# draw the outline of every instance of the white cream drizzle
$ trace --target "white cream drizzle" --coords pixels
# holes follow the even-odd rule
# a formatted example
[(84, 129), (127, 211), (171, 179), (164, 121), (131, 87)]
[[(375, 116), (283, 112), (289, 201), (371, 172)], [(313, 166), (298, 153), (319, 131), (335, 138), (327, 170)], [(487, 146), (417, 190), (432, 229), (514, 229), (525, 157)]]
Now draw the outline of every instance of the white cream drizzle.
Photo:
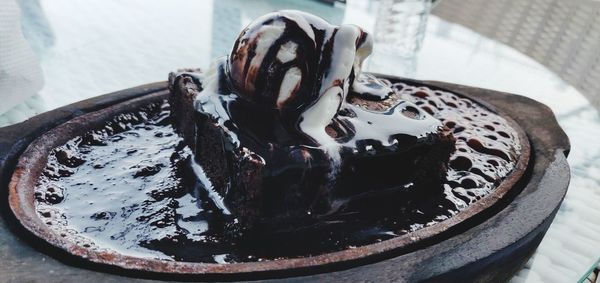
[[(298, 125), (300, 130), (315, 141), (337, 163), (340, 159), (340, 150), (341, 146), (356, 147), (356, 141), (369, 139), (378, 140), (385, 146), (398, 142), (389, 137), (396, 134), (406, 134), (417, 137), (422, 137), (437, 130), (442, 123), (420, 109), (419, 119), (410, 118), (400, 112), (411, 103), (405, 101), (383, 113), (369, 110), (349, 103), (346, 99), (351, 87), (358, 93), (369, 93), (383, 98), (387, 97), (385, 92), (392, 91), (382, 83), (382, 88), (371, 88), (365, 81), (369, 80), (377, 86), (376, 77), (361, 74), (362, 62), (371, 54), (373, 45), (372, 37), (353, 25), (334, 26), (313, 15), (298, 11), (286, 10), (260, 17), (256, 22), (264, 22), (271, 18), (275, 19), (258, 28), (255, 34), (247, 34), (243, 36), (258, 37), (253, 57), (250, 62), (250, 67), (244, 82), (245, 86), (254, 86), (254, 79), (272, 45), (285, 33), (286, 21), (279, 17), (284, 17), (292, 21), (317, 45), (315, 34), (316, 29), (325, 33), (319, 52), (320, 56), (330, 56), (330, 65), (321, 78), (317, 98), (300, 116)], [(201, 107), (206, 111), (219, 115), (219, 123), (223, 123), (222, 117), (230, 117), (222, 103), (228, 99), (234, 99), (233, 96), (217, 95), (219, 77), (217, 64), (225, 64), (221, 57), (206, 73), (203, 80), (205, 90), (197, 97), (197, 110)], [(354, 127), (355, 136), (348, 142), (340, 143), (326, 132), (326, 128), (336, 116), (341, 109), (348, 109), (355, 113), (356, 117), (345, 117)], [(295, 66), (286, 71), (277, 94), (276, 107), (281, 109), (299, 87), (302, 80), (302, 71)], [(289, 41), (281, 45), (276, 57), (282, 64), (297, 59), (297, 43)], [(333, 41), (331, 54), (323, 54), (329, 40)], [(356, 79), (352, 82), (350, 77), (353, 72)], [(319, 58), (319, 64), (323, 64), (325, 58)], [(357, 46), (361, 36), (363, 41)], [(241, 71), (236, 69), (229, 72)]]
[(200, 165), (196, 163), (193, 158), (189, 160), (193, 173), (198, 177), (198, 179), (207, 190), (209, 198), (211, 198), (216, 206), (226, 215), (231, 215), (231, 213), (227, 207), (224, 202), (224, 198), (215, 190), (210, 180)]
[(276, 104), (279, 109), (283, 108), (285, 103), (292, 95), (298, 89), (302, 79), (302, 75), (301, 70), (297, 67), (291, 67), (286, 73), (282, 81), (279, 93)]
[[(224, 104), (235, 99), (235, 95), (224, 95), (219, 93), (219, 83), (221, 74), (220, 74), (219, 70), (226, 62), (226, 57), (222, 57), (213, 61), (205, 73), (203, 73), (200, 77), (203, 89), (197, 95), (194, 102), (194, 108), (198, 111), (206, 113), (212, 113), (215, 117), (219, 125), (224, 126), (225, 121), (230, 117), (228, 112), (223, 105)], [(234, 144), (239, 145), (240, 141), (235, 133), (227, 129), (227, 127), (222, 127), (231, 139)]]
[(300, 127), (303, 132), (311, 137), (320, 144), (321, 147), (336, 161), (340, 161), (339, 150), (339, 144), (331, 137), (326, 133), (325, 129), (337, 112), (338, 110), (338, 106), (341, 102), (343, 94), (343, 90), (338, 87), (328, 89), (319, 100), (302, 114), (302, 120), (300, 124)]
[(359, 94), (372, 96), (382, 100), (388, 97), (393, 91), (392, 89), (374, 76), (369, 74), (360, 73), (355, 79), (352, 86), (352, 91)]
[(342, 102), (345, 101), (348, 90), (346, 82), (348, 79), (352, 70), (356, 56), (356, 40), (360, 34), (360, 30), (356, 26), (345, 25), (340, 27), (333, 39), (334, 41), (331, 62), (331, 67), (322, 80), (319, 96), (317, 102), (305, 110), (301, 116), (302, 120), (299, 125), (301, 130), (312, 138), (325, 149), (330, 156), (335, 160), (339, 160), (339, 144), (330, 136), (325, 131), (326, 126), (329, 125), (337, 113)]
[[(428, 133), (435, 132), (440, 125), (439, 121), (432, 116), (427, 114), (417, 106), (410, 102), (404, 101), (384, 112), (368, 110), (356, 105), (349, 104), (345, 106), (355, 112), (355, 117), (348, 117), (344, 118), (351, 122), (355, 130), (355, 136), (350, 140), (342, 145), (356, 148), (357, 141), (370, 139), (380, 141), (383, 146), (389, 146), (398, 142), (391, 137), (396, 134), (405, 134), (419, 138), (423, 137)], [(411, 107), (418, 112), (418, 118), (409, 118), (400, 112), (407, 107)], [(373, 126), (377, 128), (377, 131), (372, 131)]]
[(254, 77), (258, 72), (266, 54), (275, 41), (282, 35), (285, 29), (285, 23), (281, 21), (274, 21), (272, 24), (263, 26), (258, 30), (258, 38), (255, 49), (256, 55), (252, 58), (248, 72), (248, 76), (246, 77), (245, 84), (247, 86), (253, 86), (255, 77)]
[(307, 21), (307, 17), (314, 17), (313, 15), (299, 11), (293, 10), (282, 10), (278, 12), (280, 15), (292, 20), (304, 31), (306, 35), (314, 41), (315, 39), (315, 35), (312, 26), (317, 21), (310, 21), (312, 22)]
[(298, 45), (291, 41), (289, 41), (284, 44), (281, 47), (277, 54), (277, 59), (282, 63), (286, 63), (295, 59), (297, 55), (297, 49)]

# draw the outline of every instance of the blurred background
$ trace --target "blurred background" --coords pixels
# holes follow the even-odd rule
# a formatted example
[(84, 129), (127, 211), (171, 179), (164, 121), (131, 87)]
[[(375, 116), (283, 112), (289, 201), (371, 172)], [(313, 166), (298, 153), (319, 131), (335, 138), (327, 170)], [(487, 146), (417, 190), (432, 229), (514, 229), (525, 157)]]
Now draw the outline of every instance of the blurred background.
[(572, 149), (569, 159), (573, 173), (570, 190), (559, 214), (535, 256), (512, 281), (517, 282), (573, 282), (586, 277), (596, 264), (600, 253), (600, 149), (597, 140), (600, 135), (600, 0), (495, 0), (378, 0), (317, 1), (267, 0), (257, 1), (225, 0), (1, 0), (0, 5), (0, 127), (17, 123), (37, 114), (87, 98), (147, 83), (166, 80), (169, 71), (189, 67), (207, 68), (213, 58), (227, 55), (240, 30), (253, 19), (267, 12), (283, 9), (298, 9), (318, 15), (335, 24), (357, 24), (375, 35), (375, 51), (365, 64), (368, 71), (427, 80), (437, 80), (486, 88), (528, 96), (549, 105), (571, 139)]

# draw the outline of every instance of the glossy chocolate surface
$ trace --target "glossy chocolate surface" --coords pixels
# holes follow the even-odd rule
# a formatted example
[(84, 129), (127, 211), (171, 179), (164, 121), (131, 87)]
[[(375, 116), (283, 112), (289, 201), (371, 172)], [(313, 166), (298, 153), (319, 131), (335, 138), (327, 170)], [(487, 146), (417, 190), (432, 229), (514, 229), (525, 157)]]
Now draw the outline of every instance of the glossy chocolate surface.
[[(459, 150), (452, 156), (448, 176), (449, 180), (444, 186), (444, 194), (424, 200), (411, 197), (411, 192), (387, 194), (383, 192), (366, 196), (353, 204), (357, 211), (367, 212), (341, 214), (319, 224), (283, 234), (264, 234), (258, 239), (233, 240), (223, 234), (224, 226), (236, 220), (222, 211), (210, 196), (210, 185), (191, 170), (189, 157), (190, 153), (170, 126), (169, 104), (154, 104), (138, 112), (118, 116), (101, 128), (71, 140), (53, 151), (35, 190), (37, 212), (46, 223), (66, 238), (95, 250), (114, 250), (122, 254), (148, 258), (183, 261), (228, 263), (308, 256), (360, 246), (392, 238), (444, 221), (492, 191), (512, 169), (519, 152), (512, 142), (517, 142), (517, 138), (503, 119), (470, 100), (445, 92), (401, 84), (390, 84), (397, 94), (419, 105), (447, 124), (452, 122), (458, 138), (465, 137), (465, 142), (458, 145)], [(498, 164), (492, 169), (497, 175), (489, 175), (488, 160), (496, 160)], [(486, 135), (495, 135), (498, 143), (486, 142)], [(438, 104), (435, 111), (431, 109), (429, 100)], [(371, 207), (367, 211), (359, 206)], [(470, 138), (481, 142), (469, 142)]]
[[(469, 99), (461, 97), (451, 92), (409, 85), (404, 83), (392, 84), (398, 95), (412, 101), (422, 109), (441, 121), (450, 129), (456, 139), (456, 150), (451, 156), (444, 189), (446, 196), (452, 198), (454, 203), (460, 207), (465, 207), (489, 193), (496, 186), (513, 170), (521, 152), (521, 142), (514, 129), (510, 127), (505, 119), (491, 112)], [(452, 190), (452, 194), (448, 194), (448, 190)]]

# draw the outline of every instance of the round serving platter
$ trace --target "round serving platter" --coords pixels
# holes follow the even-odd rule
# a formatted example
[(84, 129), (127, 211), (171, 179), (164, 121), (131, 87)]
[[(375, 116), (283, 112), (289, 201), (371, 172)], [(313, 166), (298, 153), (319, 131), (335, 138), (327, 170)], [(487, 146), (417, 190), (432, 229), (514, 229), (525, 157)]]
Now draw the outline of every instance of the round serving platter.
[(403, 81), (409, 84), (449, 91), (472, 99), (504, 117), (518, 132), (522, 153), (512, 173), (491, 193), (449, 219), (425, 228), (381, 242), (350, 249), (308, 257), (256, 262), (220, 264), (169, 261), (129, 256), (113, 252), (91, 250), (65, 239), (52, 230), (39, 218), (35, 208), (33, 191), (38, 177), (46, 164), (46, 157), (53, 148), (80, 134), (103, 125), (105, 121), (121, 113), (129, 112), (166, 98), (168, 94), (166, 83), (150, 84), (90, 99), (42, 114), (20, 124), (0, 129), (0, 150), (1, 188), (8, 191), (8, 203), (14, 215), (5, 216), (21, 226), (24, 238), (40, 237), (46, 244), (40, 249), (56, 258), (69, 257), (80, 266), (134, 276), (165, 279), (199, 279), (222, 280), (257, 279), (304, 276), (298, 279), (333, 280), (338, 278), (407, 281), (465, 279), (486, 281), (507, 279), (522, 265), (535, 249), (549, 226), (566, 192), (569, 178), (569, 169), (565, 159), (569, 149), (568, 139), (557, 123), (552, 113), (546, 106), (524, 97), (475, 88), (436, 82), (425, 82), (382, 76), (393, 81)]

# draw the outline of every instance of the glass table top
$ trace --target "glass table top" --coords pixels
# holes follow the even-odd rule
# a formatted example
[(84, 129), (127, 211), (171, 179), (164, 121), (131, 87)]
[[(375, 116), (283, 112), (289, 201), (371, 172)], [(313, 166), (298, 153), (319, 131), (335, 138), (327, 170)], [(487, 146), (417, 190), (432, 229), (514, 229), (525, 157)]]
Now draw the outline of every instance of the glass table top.
[[(319, 15), (331, 22), (357, 24), (371, 32), (374, 27), (377, 1), (350, 1), (345, 5), (329, 5), (314, 1), (271, 0), (259, 1), (127, 0), (32, 0), (21, 2), (23, 28), (25, 36), (38, 57), (43, 71), (43, 86), (36, 96), (0, 116), (0, 127), (18, 122), (39, 113), (87, 98), (147, 83), (166, 80), (169, 72), (180, 68), (193, 67), (207, 68), (214, 57), (226, 55), (240, 30), (254, 18), (267, 12), (282, 9), (298, 9)], [(410, 76), (419, 79), (444, 81), (486, 88), (523, 95), (545, 103), (554, 111), (561, 125), (571, 139), (572, 149), (568, 158), (572, 171), (571, 185), (561, 209), (532, 260), (513, 278), (512, 282), (573, 282), (579, 280), (600, 255), (600, 149), (596, 140), (600, 137), (600, 115), (580, 93), (540, 64), (509, 47), (462, 27), (430, 16), (423, 46), (415, 61), (415, 69)], [(391, 68), (384, 73), (405, 74), (401, 68)]]

